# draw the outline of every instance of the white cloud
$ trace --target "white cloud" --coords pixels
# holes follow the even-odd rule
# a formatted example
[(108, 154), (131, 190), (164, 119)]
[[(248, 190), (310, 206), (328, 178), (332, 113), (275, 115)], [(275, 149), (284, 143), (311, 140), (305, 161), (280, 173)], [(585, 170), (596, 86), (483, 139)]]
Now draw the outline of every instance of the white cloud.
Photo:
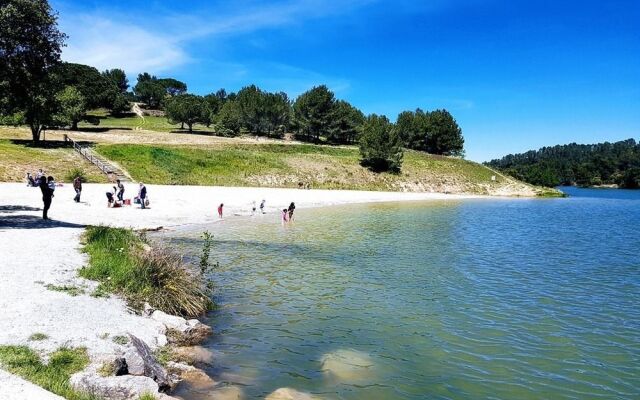
[(110, 68), (122, 68), (129, 74), (135, 74), (145, 71), (152, 73), (158, 73), (170, 69), (187, 62), (189, 58), (179, 43), (168, 36), (146, 30), (138, 26), (130, 24), (115, 22), (109, 19), (85, 15), (61, 19), (61, 29), (69, 35), (67, 46), (63, 49), (62, 60), (90, 65), (102, 70)]

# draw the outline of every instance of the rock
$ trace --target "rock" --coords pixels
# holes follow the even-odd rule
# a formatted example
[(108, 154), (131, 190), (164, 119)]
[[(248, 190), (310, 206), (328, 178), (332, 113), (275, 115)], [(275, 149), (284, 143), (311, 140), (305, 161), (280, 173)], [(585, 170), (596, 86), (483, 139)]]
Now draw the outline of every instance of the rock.
[(117, 376), (128, 375), (129, 373), (128, 369), (128, 365), (125, 358), (117, 358), (114, 362), (114, 375)]
[(368, 354), (351, 349), (339, 349), (339, 350), (326, 354), (321, 358), (322, 366), (322, 370), (333, 378), (343, 382), (349, 382), (360, 381), (369, 378), (372, 374), (373, 362)]
[(203, 324), (196, 319), (187, 320), (181, 317), (170, 315), (159, 310), (154, 310), (151, 315), (151, 318), (163, 324), (167, 329), (166, 334), (168, 341), (171, 343), (184, 346), (196, 345), (203, 342), (212, 333), (212, 329), (208, 326)]
[(171, 350), (173, 357), (178, 360), (184, 362), (188, 364), (201, 364), (212, 365), (214, 357), (214, 353), (210, 350), (201, 346), (185, 346), (183, 347), (176, 347)]
[(243, 395), (242, 391), (239, 387), (235, 386), (225, 386), (227, 387), (222, 387), (214, 390), (210, 392), (211, 399), (220, 400), (239, 400), (243, 399)]
[(264, 400), (319, 400), (320, 398), (307, 393), (298, 391), (294, 389), (288, 388), (280, 388), (268, 395)]
[(181, 380), (180, 389), (184, 391), (193, 389), (200, 390), (209, 390), (214, 388), (217, 384), (207, 373), (200, 369), (187, 364), (170, 361), (167, 366), (169, 370), (179, 376)]
[(131, 375), (103, 377), (93, 372), (82, 372), (73, 375), (70, 379), (70, 384), (74, 389), (94, 395), (105, 400), (137, 400), (142, 394), (149, 393), (158, 393), (159, 386), (153, 379), (143, 376), (135, 376)]
[(124, 354), (125, 359), (128, 367), (129, 374), (139, 376), (145, 376), (153, 379), (158, 384), (160, 391), (165, 392), (170, 389), (174, 383), (168, 375), (166, 371), (158, 362), (148, 346), (142, 341), (134, 335), (129, 335), (130, 340), (130, 344)]
[(166, 336), (161, 334), (156, 337), (156, 343), (158, 347), (163, 347), (167, 345), (168, 344), (168, 340)]

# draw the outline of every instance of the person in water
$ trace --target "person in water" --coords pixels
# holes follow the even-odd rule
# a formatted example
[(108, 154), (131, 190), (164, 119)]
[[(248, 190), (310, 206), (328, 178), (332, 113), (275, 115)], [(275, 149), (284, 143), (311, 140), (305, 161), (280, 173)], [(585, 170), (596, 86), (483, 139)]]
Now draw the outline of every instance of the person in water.
[(223, 217), (223, 208), (224, 204), (222, 202), (218, 207), (217, 211), (218, 211), (219, 218), (222, 219)]
[(284, 223), (288, 222), (288, 208), (287, 210), (286, 208), (282, 210), (282, 222)]
[(289, 204), (288, 213), (289, 221), (292, 221), (293, 217), (294, 209), (295, 211), (295, 206), (294, 202), (291, 202), (290, 206)]
[(52, 202), (52, 198), (54, 195), (54, 190), (50, 185), (51, 182), (55, 185), (54, 177), (50, 176), (46, 179), (43, 177), (40, 179), (39, 184), (43, 197), (43, 205), (44, 203), (43, 211), (43, 219), (48, 221), (48, 211), (50, 208)]
[(264, 211), (265, 205), (265, 200), (263, 199), (260, 204), (260, 210), (263, 215), (266, 212)]
[(78, 176), (74, 179), (73, 183), (73, 187), (76, 193), (76, 197), (75, 195), (74, 200), (76, 203), (80, 202), (80, 199), (82, 188), (81, 178)]

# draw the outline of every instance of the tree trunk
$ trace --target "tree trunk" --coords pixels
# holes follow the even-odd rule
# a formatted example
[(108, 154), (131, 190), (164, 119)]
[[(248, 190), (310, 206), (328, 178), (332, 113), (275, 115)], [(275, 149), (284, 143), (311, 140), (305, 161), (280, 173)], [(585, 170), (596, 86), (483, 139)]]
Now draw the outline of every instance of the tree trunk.
[(40, 141), (40, 135), (42, 128), (42, 126), (38, 124), (30, 124), (31, 134), (32, 132), (32, 138), (35, 143), (36, 143)]
[(193, 124), (189, 123), (188, 124), (189, 133), (192, 133), (192, 125)]
[(78, 129), (78, 121), (75, 121), (75, 119), (72, 123), (71, 130), (73, 131), (77, 131)]
[(184, 122), (181, 122), (181, 130), (184, 130)]

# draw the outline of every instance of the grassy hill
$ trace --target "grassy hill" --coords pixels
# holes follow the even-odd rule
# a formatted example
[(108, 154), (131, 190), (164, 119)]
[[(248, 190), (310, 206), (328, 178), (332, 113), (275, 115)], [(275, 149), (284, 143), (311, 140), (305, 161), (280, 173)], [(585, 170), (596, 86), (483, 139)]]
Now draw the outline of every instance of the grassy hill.
[(136, 180), (148, 183), (165, 184), (282, 187), (298, 187), (300, 183), (314, 188), (366, 190), (461, 193), (513, 196), (559, 195), (557, 191), (528, 185), (476, 163), (461, 159), (431, 155), (414, 151), (406, 151), (401, 174), (374, 173), (360, 166), (358, 147), (313, 145), (287, 141), (247, 138), (223, 138), (201, 133), (188, 134), (151, 131), (144, 129), (127, 129), (120, 126), (116, 129), (71, 131), (47, 131), (47, 141), (39, 147), (33, 147), (29, 140), (29, 130), (22, 128), (0, 128), (0, 181), (22, 181), (26, 172), (43, 168), (62, 182), (72, 169), (81, 168), (92, 182), (105, 182), (107, 177), (71, 149), (62, 146), (63, 135), (67, 134), (94, 147), (97, 152), (120, 165)]
[(374, 173), (360, 166), (358, 149), (354, 147), (334, 147), (313, 145), (217, 143), (206, 147), (198, 146), (144, 145), (118, 144), (100, 144), (95, 148), (99, 153), (123, 166), (134, 178), (148, 183), (167, 184), (284, 187), (297, 187), (301, 184), (314, 188), (421, 192), (426, 191), (457, 193), (532, 195), (543, 194), (542, 190), (528, 186), (493, 171), (479, 164), (461, 159), (430, 155), (413, 151), (406, 151), (401, 174)]

